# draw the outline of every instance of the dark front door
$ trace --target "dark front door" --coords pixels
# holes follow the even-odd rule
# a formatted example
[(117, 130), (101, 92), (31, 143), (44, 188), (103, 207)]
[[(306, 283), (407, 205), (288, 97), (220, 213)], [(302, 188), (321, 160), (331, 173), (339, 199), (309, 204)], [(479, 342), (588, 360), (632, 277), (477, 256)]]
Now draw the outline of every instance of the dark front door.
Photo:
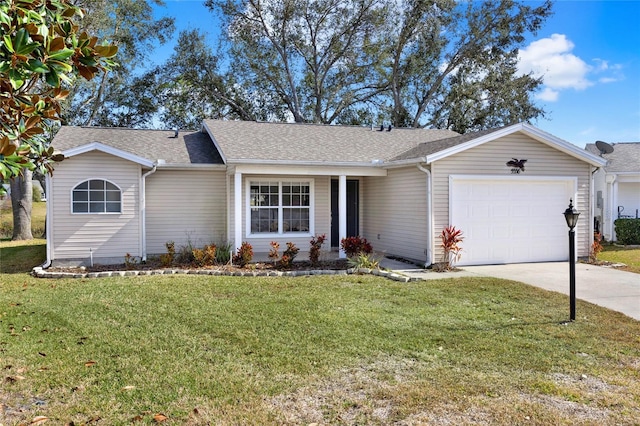
[[(347, 236), (357, 236), (359, 232), (359, 180), (347, 180)], [(338, 180), (331, 180), (331, 247), (339, 247), (339, 210), (338, 206), (339, 194), (339, 184)]]

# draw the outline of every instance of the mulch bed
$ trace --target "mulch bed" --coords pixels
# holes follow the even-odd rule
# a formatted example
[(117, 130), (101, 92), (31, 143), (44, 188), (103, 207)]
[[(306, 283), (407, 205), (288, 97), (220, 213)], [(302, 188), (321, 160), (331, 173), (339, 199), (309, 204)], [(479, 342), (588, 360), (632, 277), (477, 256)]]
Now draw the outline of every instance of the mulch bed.
[(269, 271), (300, 271), (323, 270), (346, 270), (350, 268), (347, 259), (338, 259), (340, 260), (322, 261), (317, 264), (313, 265), (308, 261), (293, 262), (292, 267), (285, 269), (272, 262), (261, 262), (251, 263), (243, 267), (231, 264), (199, 266), (195, 264), (173, 264), (169, 266), (162, 266), (159, 261), (151, 260), (143, 263), (129, 264), (112, 264), (108, 265), (96, 264), (92, 266), (82, 267), (51, 267), (46, 270), (50, 272), (81, 273), (106, 272), (136, 270), (142, 271), (168, 269), (191, 270), (222, 270), (226, 272)]

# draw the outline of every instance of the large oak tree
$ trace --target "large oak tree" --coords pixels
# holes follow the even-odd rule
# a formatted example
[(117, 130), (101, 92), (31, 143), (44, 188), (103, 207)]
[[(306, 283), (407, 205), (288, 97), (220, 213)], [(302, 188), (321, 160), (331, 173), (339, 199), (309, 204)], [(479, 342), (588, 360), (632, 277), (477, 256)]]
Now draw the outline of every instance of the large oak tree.
[(275, 94), (295, 122), (354, 123), (383, 118), (395, 126), (444, 127), (462, 132), (522, 121), (531, 121), (545, 113), (535, 104), (532, 96), (542, 82), (529, 75), (520, 75), (517, 71), (517, 53), (527, 35), (537, 32), (551, 12), (550, 1), (535, 7), (511, 0), (488, 0), (481, 2), (459, 2), (447, 0), (206, 0), (205, 4), (219, 15), (225, 27), (226, 53), (233, 73), (244, 90)]

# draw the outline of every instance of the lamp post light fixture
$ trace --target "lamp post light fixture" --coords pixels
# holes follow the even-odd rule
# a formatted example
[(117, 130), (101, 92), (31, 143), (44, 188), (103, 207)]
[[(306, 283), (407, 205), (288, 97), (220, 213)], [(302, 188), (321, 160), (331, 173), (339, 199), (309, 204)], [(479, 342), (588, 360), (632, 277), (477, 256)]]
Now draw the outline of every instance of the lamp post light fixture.
[(564, 214), (569, 231), (569, 253), (570, 275), (570, 321), (575, 321), (576, 304), (575, 281), (575, 270), (576, 266), (575, 251), (575, 227), (577, 224), (580, 212), (576, 211), (572, 204), (572, 199), (571, 199), (568, 207), (564, 212)]

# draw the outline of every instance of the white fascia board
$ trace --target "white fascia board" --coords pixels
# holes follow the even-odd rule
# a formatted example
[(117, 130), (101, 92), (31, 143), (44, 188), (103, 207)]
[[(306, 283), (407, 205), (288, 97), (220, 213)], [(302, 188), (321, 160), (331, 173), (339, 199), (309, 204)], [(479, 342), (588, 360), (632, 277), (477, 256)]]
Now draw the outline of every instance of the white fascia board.
[(202, 129), (206, 131), (213, 143), (215, 147), (222, 159), (224, 164), (227, 164), (227, 159), (225, 154), (221, 148), (220, 147), (215, 137), (207, 125), (205, 121), (203, 121), (202, 125)]
[(424, 164), (426, 161), (425, 157), (417, 157), (415, 158), (400, 160), (385, 162), (382, 166), (386, 169), (390, 169), (404, 167), (419, 164)]
[(367, 165), (358, 167), (353, 165), (347, 166), (322, 163), (310, 165), (311, 164), (304, 165), (287, 163), (269, 164), (260, 163), (260, 164), (243, 163), (239, 164), (235, 164), (234, 171), (239, 173), (246, 174), (283, 175), (322, 176), (336, 176), (340, 175), (353, 176), (387, 176), (386, 170), (378, 166)]
[(168, 164), (158, 164), (157, 166), (158, 170), (204, 170), (227, 170), (227, 166), (223, 164), (209, 164), (195, 163), (197, 164), (185, 163), (184, 164), (178, 163)]
[(455, 146), (427, 156), (425, 159), (427, 164), (467, 150), (485, 143), (517, 132), (521, 132), (540, 142), (597, 167), (605, 166), (606, 160), (589, 152), (526, 123), (518, 123)]
[(150, 168), (154, 166), (154, 162), (145, 158), (138, 156), (98, 142), (94, 142), (63, 151), (62, 154), (66, 157), (71, 157), (93, 151), (98, 151), (106, 153)]

